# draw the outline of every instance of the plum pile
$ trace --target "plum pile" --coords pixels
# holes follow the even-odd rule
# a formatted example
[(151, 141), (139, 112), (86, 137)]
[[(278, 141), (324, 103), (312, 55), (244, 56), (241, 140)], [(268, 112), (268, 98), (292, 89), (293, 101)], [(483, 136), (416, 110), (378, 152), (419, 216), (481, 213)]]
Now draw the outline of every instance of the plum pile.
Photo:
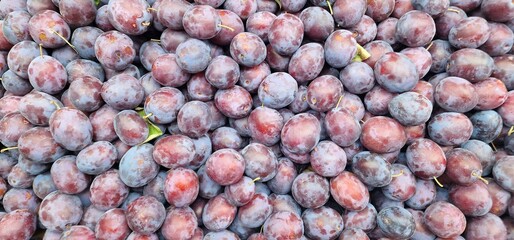
[(499, 240), (514, 239), (514, 4), (509, 0), (17, 0), (0, 0), (0, 239), (106, 239), (227, 240), (248, 239), (257, 240), (436, 239)]

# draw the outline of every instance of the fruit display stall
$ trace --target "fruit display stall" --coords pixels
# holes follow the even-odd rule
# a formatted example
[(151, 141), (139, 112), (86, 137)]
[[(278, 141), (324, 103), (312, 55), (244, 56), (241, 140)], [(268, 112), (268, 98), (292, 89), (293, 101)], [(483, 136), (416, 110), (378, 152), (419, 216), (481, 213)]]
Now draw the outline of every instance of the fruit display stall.
[(0, 0), (0, 240), (45, 239), (126, 240), (362, 240), (413, 239), (514, 240), (514, 2), (510, 0)]

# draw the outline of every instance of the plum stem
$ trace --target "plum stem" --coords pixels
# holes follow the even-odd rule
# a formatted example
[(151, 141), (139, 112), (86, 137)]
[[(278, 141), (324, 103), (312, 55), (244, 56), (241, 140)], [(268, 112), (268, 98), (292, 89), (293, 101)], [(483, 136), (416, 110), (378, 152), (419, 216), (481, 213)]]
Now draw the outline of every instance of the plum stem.
[(59, 33), (56, 31), (52, 29), (50, 29), (51, 32), (59, 37), (67, 43), (65, 44), (68, 44), (77, 54), (78, 52), (74, 45), (73, 45), (65, 38)]
[(486, 184), (489, 184), (488, 180), (484, 179), (477, 171), (473, 171), (471, 175), (478, 178), (478, 179), (482, 181)]
[(275, 1), (278, 5), (279, 6), (279, 10), (281, 10), (282, 6), (281, 4), (281, 0), (275, 0)]
[(52, 100), (49, 102), (54, 105), (58, 111), (61, 107), (57, 104), (58, 103)]
[(362, 60), (365, 60), (371, 57), (371, 54), (366, 50), (359, 44), (357, 44), (357, 50), (358, 54)]
[(313, 171), (312, 165), (310, 165), (302, 171), (302, 173), (307, 172), (313, 172), (314, 170)]
[(362, 62), (362, 59), (361, 58), (358, 54), (356, 55), (355, 56), (352, 60), (354, 62)]
[(390, 176), (395, 177), (399, 177), (403, 175), (404, 173), (403, 169), (402, 171), (401, 169), (400, 173), (396, 174), (393, 174)]
[(251, 181), (255, 183), (257, 181), (261, 180), (261, 178), (259, 177), (256, 178)]
[(449, 8), (448, 7), (447, 11), (458, 13), (459, 13), (459, 11), (455, 9)]
[(361, 119), (360, 122), (360, 123), (364, 124), (366, 122)]
[(339, 109), (338, 108), (343, 98), (343, 95), (341, 95), (339, 99), (335, 108), (335, 109)]
[(152, 116), (153, 116), (153, 113), (150, 113), (146, 114), (144, 117), (143, 115), (143, 119), (147, 119)]
[(17, 145), (16, 147), (8, 147), (0, 150), (0, 154), (1, 153), (11, 150), (18, 149)]
[(443, 188), (444, 187), (439, 181), (437, 178), (437, 177), (434, 176), (433, 178), (435, 182), (436, 182), (439, 187)]
[(235, 31), (234, 28), (230, 27), (226, 25), (220, 24), (218, 24), (219, 27), (227, 29), (231, 31), (231, 32)]
[(42, 44), (39, 44), (39, 46), (40, 56), (43, 57), (43, 49)]
[(160, 42), (162, 41), (159, 39), (150, 39), (150, 41), (155, 42), (161, 43)]
[(315, 104), (317, 103), (317, 99), (316, 98), (312, 98), (311, 101), (314, 105)]
[(497, 152), (497, 149), (494, 143), (495, 142), (492, 142), (490, 143), (492, 148), (493, 148), (494, 152)]
[(330, 11), (330, 14), (333, 15), (333, 10), (331, 5), (330, 0), (326, 0), (328, 6)]
[(142, 26), (147, 27), (151, 25), (151, 23), (149, 22), (145, 22), (147, 21), (141, 23)]
[(432, 47), (433, 43), (433, 41), (431, 42), (430, 43), (426, 48), (427, 51)]
[(157, 11), (157, 9), (150, 7), (149, 7), (146, 9), (148, 12)]
[(507, 135), (510, 136), (513, 132), (514, 134), (514, 126), (511, 126), (511, 127), (508, 132)]

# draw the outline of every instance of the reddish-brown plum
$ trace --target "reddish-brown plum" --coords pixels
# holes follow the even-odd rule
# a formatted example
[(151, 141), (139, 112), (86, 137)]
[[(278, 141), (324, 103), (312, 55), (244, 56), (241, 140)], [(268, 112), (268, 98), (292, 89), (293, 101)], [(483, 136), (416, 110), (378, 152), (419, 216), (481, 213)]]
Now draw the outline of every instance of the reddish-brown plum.
[(335, 210), (329, 207), (323, 207), (325, 206), (315, 209), (307, 209), (302, 215), (302, 219), (304, 223), (305, 229), (305, 235), (313, 239), (335, 239), (342, 231), (344, 227), (343, 219), (339, 213)]
[(115, 131), (120, 140), (130, 146), (134, 146), (143, 143), (149, 134), (149, 129), (147, 124), (143, 118), (134, 110), (123, 110), (116, 115), (113, 122)]
[(37, 216), (33, 213), (28, 210), (24, 209), (20, 209), (6, 214), (0, 218), (0, 238), (4, 238), (7, 239), (11, 238), (22, 239), (30, 239), (35, 232), (37, 228)]
[(212, 38), (221, 31), (221, 19), (219, 16), (217, 11), (212, 7), (208, 5), (197, 5), (190, 8), (184, 13), (182, 21), (184, 29), (190, 36), (195, 38), (202, 39), (208, 39)]
[(384, 158), (377, 154), (371, 153), (367, 151), (362, 151), (364, 152), (357, 153), (353, 158), (351, 166), (352, 166), (352, 171), (362, 182), (368, 186), (373, 187), (383, 187), (389, 184), (392, 181), (390, 165)]
[(322, 45), (317, 43), (307, 43), (299, 48), (292, 56), (289, 63), (288, 71), (291, 76), (299, 83), (304, 83), (314, 79), (320, 74), (325, 63), (324, 54), (324, 50)]
[(300, 239), (304, 232), (304, 226), (301, 217), (294, 213), (282, 211), (272, 214), (266, 221), (263, 226), (263, 233), (267, 239), (271, 240), (286, 239)]
[(433, 141), (425, 138), (421, 138), (413, 141), (411, 145), (409, 145), (406, 151), (406, 156), (407, 164), (409, 168), (413, 173), (417, 177), (422, 179), (429, 180), (432, 178), (441, 176), (444, 172), (446, 168), (446, 157), (440, 146)]
[(43, 225), (48, 229), (56, 231), (64, 231), (68, 225), (73, 225), (78, 224), (83, 214), (82, 204), (78, 196), (65, 194), (58, 191), (55, 191), (46, 196), (43, 200), (38, 211), (39, 219)]
[(230, 54), (235, 61), (241, 65), (248, 67), (252, 67), (256, 66), (264, 61), (266, 57), (266, 47), (264, 43), (260, 37), (255, 34), (247, 32), (241, 32), (235, 36), (232, 40), (230, 44)]
[(507, 156), (497, 161), (493, 168), (492, 172), (496, 183), (506, 190), (510, 192), (514, 192), (514, 175), (512, 175), (514, 171), (514, 158)]
[(350, 172), (345, 171), (330, 180), (330, 191), (331, 195), (337, 203), (346, 209), (353, 211), (358, 211), (362, 210), (366, 207), (369, 202), (369, 193), (365, 185), (360, 181), (356, 175)]
[(395, 5), (395, 1), (393, 0), (382, 1), (372, 0), (373, 1), (368, 1), (367, 6), (366, 15), (367, 15), (372, 18), (376, 23), (381, 22), (387, 18), (391, 15), (394, 9)]
[(222, 90), (221, 89), (216, 92), (214, 99), (215, 104), (219, 111), (224, 115), (228, 117), (235, 118), (240, 118), (248, 116), (251, 110), (252, 101), (250, 93), (242, 87), (236, 85), (236, 86), (228, 89)]
[(342, 96), (344, 90), (341, 81), (337, 78), (333, 76), (329, 75), (324, 75), (317, 78), (310, 82), (307, 89), (307, 101), (311, 109), (321, 112), (325, 112), (335, 107)]
[(367, 2), (363, 0), (351, 1), (353, 0), (340, 0), (334, 2), (332, 6), (334, 19), (337, 25), (341, 27), (346, 28), (351, 27), (357, 24), (364, 15), (367, 9)]
[(492, 73), (494, 68), (494, 62), (492, 58), (486, 53), (481, 50), (475, 49), (468, 48), (462, 49), (452, 53), (448, 61), (449, 67), (448, 65), (447, 72), (452, 76), (464, 78), (473, 83), (475, 83), (484, 80), (489, 77)]
[(114, 30), (103, 33), (96, 39), (95, 44), (95, 54), (101, 64), (106, 67), (111, 69), (118, 70), (124, 70), (134, 59), (136, 55), (136, 52), (134, 48), (134, 42), (126, 35), (120, 32)]
[(316, 173), (324, 177), (334, 177), (343, 172), (346, 166), (347, 160), (346, 155), (343, 149), (333, 142), (329, 141), (322, 141), (317, 144), (314, 150), (310, 152), (311, 166)]
[(383, 194), (390, 199), (403, 202), (411, 198), (416, 192), (416, 181), (415, 177), (411, 171), (404, 165), (400, 164), (392, 164), (391, 169), (392, 179), (390, 183), (381, 189)]
[(114, 208), (104, 213), (100, 218), (95, 228), (95, 237), (100, 240), (122, 239), (126, 239), (129, 234), (130, 234), (131, 230), (128, 225), (124, 210), (120, 208)]
[(346, 229), (359, 229), (368, 232), (372, 230), (376, 227), (376, 221), (377, 211), (373, 205), (369, 203), (364, 209), (357, 211), (348, 211), (343, 214), (343, 218)]
[(188, 137), (183, 135), (177, 134), (172, 135), (161, 138), (155, 143), (155, 147), (152, 152), (154, 161), (160, 165), (167, 168), (171, 168), (184, 167), (188, 165), (193, 159), (195, 154), (195, 149), (193, 141)]
[(229, 127), (219, 127), (210, 134), (212, 145), (214, 151), (221, 149), (228, 148), (236, 150), (239, 150), (243, 148), (245, 144), (245, 139), (238, 133), (236, 129)]
[(396, 151), (402, 148), (405, 144), (407, 140), (403, 126), (393, 119), (386, 117), (372, 117), (366, 121), (362, 127), (362, 133), (360, 139), (362, 144), (371, 151), (379, 153), (387, 153)]
[(115, 208), (121, 205), (127, 197), (129, 193), (129, 189), (123, 182), (120, 178), (118, 170), (112, 169), (95, 177), (90, 187), (91, 195), (90, 199), (93, 206), (100, 210), (107, 210)]
[(413, 196), (405, 202), (407, 206), (408, 206), (414, 209), (422, 210), (424, 209), (434, 201), (436, 197), (436, 186), (434, 182), (430, 180), (426, 180), (416, 179), (416, 192), (414, 196)]
[(381, 40), (376, 40), (364, 45), (364, 49), (369, 52), (371, 56), (367, 59), (362, 62), (367, 63), (370, 67), (374, 68), (375, 65), (378, 60), (385, 54), (389, 52), (394, 52), (392, 47), (388, 42)]
[(268, 186), (272, 192), (279, 194), (286, 194), (290, 192), (293, 182), (296, 178), (298, 173), (292, 161), (286, 158), (278, 158), (277, 171), (275, 177), (268, 181)]
[(300, 18), (292, 14), (288, 13), (284, 13), (277, 16), (271, 25), (270, 30), (268, 37), (270, 44), (275, 51), (279, 54), (288, 56), (293, 54), (300, 46), (303, 39), (304, 29), (303, 23)]
[(219, 231), (228, 228), (233, 221), (236, 216), (237, 208), (236, 206), (232, 205), (229, 201), (223, 194), (220, 194), (215, 197), (209, 200), (207, 204), (206, 204), (202, 213), (202, 217), (203, 225), (208, 229), (214, 231)]
[(239, 66), (236, 61), (229, 57), (223, 55), (215, 57), (209, 64), (205, 72), (205, 77), (208, 82), (213, 86), (219, 89), (227, 89), (232, 87), (236, 84), (239, 79), (240, 75)]
[(316, 146), (320, 139), (321, 126), (319, 121), (314, 115), (307, 113), (302, 113), (294, 116), (287, 121), (282, 129), (281, 134), (281, 141), (284, 148), (293, 153), (301, 154), (305, 154), (311, 151)]
[(199, 182), (198, 177), (194, 171), (189, 169), (181, 168), (175, 168), (177, 169), (170, 170), (167, 175), (164, 184), (164, 195), (169, 203), (173, 206), (178, 207), (182, 207), (190, 205), (194, 201), (198, 195), (199, 189)]
[[(77, 1), (73, 0), (59, 0), (58, 6), (60, 14), (62, 15), (62, 17), (70, 26), (75, 28), (89, 25), (90, 23), (94, 22), (96, 16), (97, 8), (93, 2), (86, 0), (79, 0)], [(129, 3), (133, 5), (133, 2)], [(112, 11), (112, 7), (110, 10)]]
[(144, 91), (140, 81), (136, 78), (128, 74), (123, 73), (115, 76), (111, 78), (102, 85), (101, 95), (106, 104), (118, 110), (126, 110), (133, 109), (139, 105), (144, 99)]
[(482, 181), (477, 181), (468, 186), (453, 186), (449, 194), (451, 203), (452, 203), (462, 211), (466, 216), (473, 217), (483, 216), (489, 212), (493, 204), (491, 195), (487, 189), (487, 186)]
[(156, 58), (153, 64), (151, 69), (151, 73), (154, 79), (160, 84), (164, 86), (173, 87), (179, 87), (185, 84), (190, 78), (190, 74), (180, 68), (177, 62), (177, 56), (173, 53), (167, 53), (169, 54), (164, 54)]
[(192, 209), (188, 207), (182, 208), (170, 208), (168, 211), (160, 232), (162, 236), (168, 239), (190, 239), (193, 237), (198, 224), (198, 221), (196, 216)]
[(76, 156), (69, 155), (60, 158), (52, 164), (50, 171), (53, 181), (57, 189), (66, 194), (77, 194), (81, 192), (87, 188), (91, 180), (90, 176), (83, 173), (79, 170), (76, 164)]
[(472, 218), (469, 221), (467, 225), (466, 231), (464, 235), (468, 240), (485, 239), (489, 238), (492, 239), (507, 239), (507, 229), (500, 218), (493, 214), (489, 213), (483, 216)]
[(187, 11), (193, 7), (189, 2), (180, 0), (181, 1), (161, 1), (159, 7), (156, 11), (156, 18), (162, 25), (168, 29), (173, 30), (183, 30), (183, 17), (186, 11)]
[(375, 63), (374, 70), (375, 79), (382, 87), (391, 92), (398, 93), (408, 91), (414, 88), (417, 83), (419, 79), (419, 74), (414, 63), (407, 57), (403, 54), (399, 53), (390, 52), (385, 54)]
[(413, 10), (406, 13), (399, 18), (396, 29), (396, 39), (401, 43), (409, 47), (419, 47), (424, 46), (430, 43), (434, 37), (436, 33), (436, 26), (434, 21), (431, 16), (427, 13), (417, 10)]
[(284, 123), (283, 118), (277, 110), (271, 108), (265, 107), (256, 107), (250, 114), (248, 118), (248, 125), (250, 133), (253, 139), (259, 142), (268, 146), (274, 145), (281, 139), (279, 134), (282, 128)]
[(153, 197), (147, 196), (143, 196), (138, 198), (129, 204), (125, 214), (126, 214), (127, 222), (128, 226), (134, 231), (141, 234), (151, 234), (155, 232), (160, 228), (164, 221), (166, 216), (164, 206), (158, 200)]
[(230, 149), (222, 149), (213, 153), (208, 159), (206, 163), (206, 171), (207, 175), (211, 178), (217, 183), (221, 185), (229, 185), (238, 182), (241, 178), (245, 169), (245, 162), (243, 156), (239, 153), (234, 150)]
[(432, 140), (439, 144), (443, 146), (447, 146), (458, 145), (463, 143), (470, 139), (473, 130), (473, 126), (471, 122), (467, 116), (463, 114), (459, 113), (451, 112), (444, 112), (436, 115), (432, 117), (428, 124), (428, 134)]
[(432, 204), (425, 210), (424, 217), (424, 221), (429, 230), (439, 237), (443, 238), (447, 238), (456, 237), (462, 234), (466, 227), (466, 219), (463, 213), (455, 206), (450, 203), (442, 201), (439, 201)]
[(64, 46), (66, 42), (70, 37), (71, 33), (70, 28), (63, 18), (60, 14), (54, 11), (50, 10), (44, 10), (33, 15), (29, 22), (29, 32), (32, 38), (37, 44), (41, 44), (45, 48), (56, 48)]
[(86, 239), (91, 240), (96, 239), (94, 231), (89, 228), (90, 227), (79, 225), (75, 225), (77, 226), (72, 226), (68, 229), (62, 233), (61, 239)]
[(352, 32), (345, 30), (336, 30), (329, 35), (326, 40), (324, 44), (325, 56), (325, 60), (328, 65), (335, 68), (339, 68), (347, 66), (357, 54), (357, 42), (353, 36)]
[(472, 152), (468, 150), (461, 148), (456, 148), (446, 152), (447, 164), (445, 174), (452, 182), (461, 185), (469, 185), (477, 181), (482, 174), (482, 166), (476, 155)]
[(65, 149), (60, 146), (54, 139), (51, 134), (50, 128), (44, 127), (36, 127), (31, 129), (30, 129), (21, 134), (18, 140), (18, 148), (20, 155), (32, 161), (39, 163), (49, 163), (55, 161), (66, 153)]
[(321, 176), (313, 172), (306, 172), (298, 175), (296, 179), (293, 181), (292, 190), (292, 195), (299, 205), (305, 208), (317, 208), (323, 206), (327, 202), (330, 195), (329, 192), (329, 184), (328, 180)]
[(514, 17), (514, 13), (513, 15), (512, 10), (514, 7), (513, 3), (506, 0), (498, 0), (494, 1), (488, 0), (484, 0), (486, 1), (482, 1), (481, 7), (481, 11), (483, 15), (485, 15), (487, 19), (497, 22), (504, 22), (510, 20)]
[(469, 111), (475, 107), (478, 103), (478, 96), (475, 87), (468, 81), (462, 78), (458, 77), (448, 77), (441, 80), (437, 85), (434, 92), (434, 98), (438, 105), (443, 108), (449, 111), (463, 113)]
[(251, 143), (241, 150), (241, 153), (245, 160), (245, 175), (253, 179), (256, 179), (260, 181), (265, 182), (271, 179), (276, 175), (277, 161), (275, 154), (272, 152), (271, 148), (259, 143)]
[(452, 46), (462, 49), (463, 48), (477, 48), (486, 42), (489, 37), (491, 33), (490, 28), (487, 22), (484, 18), (472, 16), (472, 17), (465, 18), (459, 22), (450, 30), (448, 35), (448, 39)]
[(261, 193), (256, 193), (250, 201), (245, 205), (239, 208), (237, 217), (239, 220), (242, 226), (249, 228), (255, 228), (261, 226), (272, 213), (273, 208), (267, 194)]

